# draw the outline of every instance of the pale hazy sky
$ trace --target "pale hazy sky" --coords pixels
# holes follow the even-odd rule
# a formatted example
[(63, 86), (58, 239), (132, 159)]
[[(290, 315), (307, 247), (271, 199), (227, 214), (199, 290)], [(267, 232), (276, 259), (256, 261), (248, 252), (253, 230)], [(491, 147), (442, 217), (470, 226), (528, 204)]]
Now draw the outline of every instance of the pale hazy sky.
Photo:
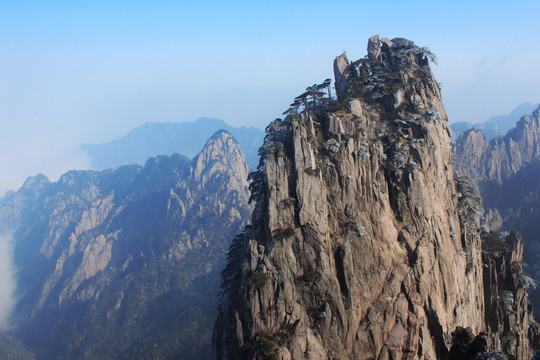
[(439, 65), (433, 68), (437, 78), (443, 85), (443, 98), (451, 121), (481, 122), (492, 116), (508, 113), (521, 102), (540, 102), (540, 21), (540, 1), (368, 1), (198, 1), (124, 1), (76, 0), (54, 1), (0, 0), (0, 197), (8, 189), (17, 189), (25, 177), (41, 171), (53, 179), (68, 169), (87, 167), (85, 159), (72, 151), (80, 142), (99, 143), (116, 138), (147, 121), (192, 121), (199, 117), (218, 117), (233, 125), (264, 127), (287, 108), (293, 98), (310, 85), (332, 76), (332, 60), (345, 49), (353, 60), (365, 56), (367, 38), (376, 33), (384, 37), (404, 37), (429, 48), (439, 56)]

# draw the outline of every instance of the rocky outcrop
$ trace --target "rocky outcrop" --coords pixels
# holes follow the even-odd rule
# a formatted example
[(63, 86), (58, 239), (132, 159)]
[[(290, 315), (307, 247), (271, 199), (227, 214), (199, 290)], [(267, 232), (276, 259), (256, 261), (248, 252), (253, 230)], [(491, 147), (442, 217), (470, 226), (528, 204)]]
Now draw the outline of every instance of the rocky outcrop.
[(337, 98), (341, 100), (347, 97), (348, 79), (350, 74), (349, 65), (349, 60), (345, 51), (343, 54), (337, 57), (334, 61), (334, 73), (336, 81), (335, 82), (335, 86)]
[(487, 342), (493, 341), (492, 347), (500, 349), (517, 359), (531, 359), (530, 346), (533, 342), (538, 343), (538, 326), (532, 316), (532, 310), (528, 298), (526, 290), (535, 282), (523, 273), (523, 244), (521, 235), (512, 231), (504, 240), (493, 232), (484, 235), (483, 257), (484, 267), (484, 282), (486, 301), (486, 323), (488, 333), (497, 334), (494, 338), (487, 338)]
[(220, 275), (230, 240), (246, 223), (250, 210), (248, 203), (247, 165), (239, 146), (229, 133), (219, 130), (206, 144), (202, 150), (192, 161), (178, 154), (149, 159), (144, 167), (132, 166), (99, 172), (87, 171), (70, 171), (53, 184), (40, 175), (28, 180), (21, 190), (2, 200), (0, 208), (0, 223), (3, 231), (14, 231), (14, 263), (18, 269), (17, 276), (18, 301), (14, 315), (16, 327), (9, 331), (40, 359), (75, 358), (81, 359), (112, 358), (160, 359), (180, 356), (185, 359), (205, 359), (211, 356), (211, 324), (215, 316)]
[[(329, 100), (326, 107), (293, 114), (269, 124), (258, 171), (251, 174), (252, 199), (256, 201), (252, 225), (234, 239), (228, 254), (228, 264), (223, 274), (221, 309), (214, 331), (215, 359), (444, 359), (448, 357), (453, 333), (460, 326), (476, 335), (486, 330), (492, 339), (501, 335), (487, 327), (481, 239), (478, 231), (481, 208), (477, 199), (462, 182), (454, 179), (449, 136), (450, 132), (438, 85), (429, 68), (429, 58), (435, 58), (427, 48), (420, 48), (410, 41), (398, 38), (380, 43), (380, 54), (353, 62), (348, 67), (347, 87), (337, 104)], [(370, 54), (378, 53), (374, 46), (377, 42), (372, 37)], [(530, 352), (528, 344), (520, 344), (519, 351)], [(346, 72), (342, 68), (336, 76), (336, 81)]]
[(368, 59), (373, 59), (377, 60), (380, 59), (382, 51), (381, 50), (381, 46), (380, 42), (379, 37), (378, 35), (374, 35), (368, 39), (367, 52)]

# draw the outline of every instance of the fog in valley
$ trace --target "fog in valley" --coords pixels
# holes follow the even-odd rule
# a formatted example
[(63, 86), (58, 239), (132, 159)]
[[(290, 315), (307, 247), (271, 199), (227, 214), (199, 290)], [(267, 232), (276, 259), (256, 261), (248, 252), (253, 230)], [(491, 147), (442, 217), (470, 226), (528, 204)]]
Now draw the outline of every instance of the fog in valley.
[(11, 256), (12, 254), (12, 238), (11, 234), (0, 234), (0, 329), (5, 329), (9, 327), (10, 323), (9, 324), (10, 311), (15, 302), (14, 298), (15, 282), (13, 278), (14, 272)]

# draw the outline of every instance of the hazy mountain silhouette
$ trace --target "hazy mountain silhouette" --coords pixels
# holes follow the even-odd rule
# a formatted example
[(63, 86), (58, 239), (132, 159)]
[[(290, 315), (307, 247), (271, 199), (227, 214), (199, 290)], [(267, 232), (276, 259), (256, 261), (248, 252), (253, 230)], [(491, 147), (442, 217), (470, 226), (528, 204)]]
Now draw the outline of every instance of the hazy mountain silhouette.
[(497, 136), (504, 136), (509, 130), (515, 126), (517, 121), (523, 116), (530, 113), (537, 108), (539, 104), (533, 104), (528, 101), (517, 106), (513, 111), (508, 114), (495, 116), (482, 123), (458, 122), (451, 124), (452, 134), (452, 140), (454, 143), (460, 134), (470, 129), (475, 129), (482, 130), (485, 137), (489, 140)]
[(148, 122), (134, 129), (121, 138), (102, 144), (82, 144), (81, 148), (91, 157), (93, 169), (99, 170), (133, 164), (144, 164), (148, 158), (160, 155), (168, 155), (179, 153), (192, 158), (202, 147), (210, 136), (218, 130), (223, 129), (231, 133), (242, 148), (247, 162), (251, 169), (255, 169), (258, 162), (258, 149), (262, 142), (264, 135), (262, 130), (252, 127), (234, 127), (229, 125), (222, 120), (211, 118), (201, 118), (192, 122)]

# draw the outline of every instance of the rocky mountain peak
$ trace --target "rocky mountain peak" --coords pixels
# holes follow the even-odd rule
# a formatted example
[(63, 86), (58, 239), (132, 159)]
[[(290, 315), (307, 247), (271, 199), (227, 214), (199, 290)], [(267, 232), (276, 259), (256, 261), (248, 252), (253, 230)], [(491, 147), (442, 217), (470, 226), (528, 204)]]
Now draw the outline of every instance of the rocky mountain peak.
[(40, 188), (49, 183), (49, 179), (44, 175), (43, 174), (39, 174), (34, 176), (33, 176), (26, 179), (22, 187), (25, 188), (31, 189)]
[(229, 160), (236, 160), (243, 155), (242, 151), (232, 134), (225, 130), (219, 130), (210, 137), (197, 157), (197, 161), (201, 161), (208, 163), (224, 159)]
[(41, 194), (50, 184), (49, 180), (44, 174), (40, 174), (27, 178), (19, 191), (15, 192), (11, 191), (7, 191), (4, 197), (0, 199), (0, 233), (13, 231), (16, 227), (21, 217), (21, 214), (26, 204), (30, 201), (37, 199)]
[[(467, 181), (455, 180), (451, 157), (450, 132), (438, 85), (428, 64), (437, 58), (426, 48), (417, 47), (412, 41), (399, 38), (388, 40), (371, 37), (367, 58), (349, 62), (344, 53), (334, 61), (338, 102), (313, 100), (297, 112), (289, 111), (286, 119), (273, 121), (268, 127), (258, 170), (250, 175), (252, 199), (256, 201), (252, 225), (233, 239), (223, 277), (221, 311), (213, 331), (216, 359), (446, 359), (451, 353), (453, 333), (459, 328), (469, 328), (472, 335), (489, 330), (489, 341), (484, 350), (497, 349), (503, 330), (486, 327), (484, 272), (480, 226), (481, 205)], [(510, 350), (513, 354), (530, 352), (525, 339), (520, 336), (520, 346)]]
[(226, 171), (237, 180), (238, 184), (242, 184), (243, 186), (247, 186), (247, 180), (249, 169), (245, 161), (242, 149), (231, 134), (225, 130), (219, 130), (209, 139), (199, 154), (194, 158), (191, 170), (191, 174), (193, 181), (199, 183), (203, 188), (210, 177), (214, 174), (219, 172)]
[(535, 110), (533, 111), (531, 115), (525, 115), (517, 122), (515, 128), (511, 129), (508, 133), (509, 138), (514, 142), (519, 149), (521, 154), (521, 161), (531, 162), (531, 159), (540, 157), (540, 106)]

